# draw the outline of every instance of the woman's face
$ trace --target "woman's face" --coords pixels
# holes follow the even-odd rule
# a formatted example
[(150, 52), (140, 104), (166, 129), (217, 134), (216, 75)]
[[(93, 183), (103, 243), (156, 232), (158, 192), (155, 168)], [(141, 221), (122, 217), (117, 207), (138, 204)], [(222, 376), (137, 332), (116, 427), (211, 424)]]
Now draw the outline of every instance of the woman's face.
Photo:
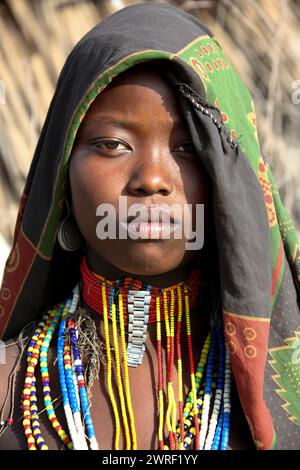
[(124, 239), (113, 238), (99, 239), (96, 230), (97, 225), (101, 219), (96, 213), (97, 207), (102, 204), (110, 204), (115, 208), (117, 228), (121, 216), (119, 207), (120, 197), (125, 195), (128, 209), (132, 204), (142, 204), (150, 210), (155, 205), (167, 204), (168, 207), (178, 203), (183, 210), (185, 205), (208, 204), (210, 197), (209, 182), (207, 174), (193, 148), (189, 132), (181, 112), (176, 95), (167, 83), (155, 72), (144, 64), (133, 68), (115, 78), (107, 88), (98, 96), (89, 109), (79, 129), (72, 152), (69, 171), (72, 199), (72, 209), (76, 220), (85, 240), (88, 257), (98, 258), (124, 272), (143, 275), (155, 275), (168, 272), (183, 266), (199, 256), (199, 251), (186, 250), (186, 239), (184, 235), (179, 239), (172, 236), (163, 240), (161, 236), (148, 239), (143, 238), (133, 239), (129, 236)]

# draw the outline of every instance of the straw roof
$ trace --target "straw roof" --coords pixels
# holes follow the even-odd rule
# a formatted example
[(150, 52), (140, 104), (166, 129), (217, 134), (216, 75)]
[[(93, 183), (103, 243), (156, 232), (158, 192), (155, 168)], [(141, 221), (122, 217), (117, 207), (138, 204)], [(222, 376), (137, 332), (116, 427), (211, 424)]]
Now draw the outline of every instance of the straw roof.
[[(0, 3), (0, 217), (0, 233), (11, 244), (18, 203), (35, 147), (55, 86), (58, 75), (69, 52), (77, 41), (102, 18), (127, 5), (141, 2), (126, 0), (5, 0)], [(178, 0), (169, 2), (197, 16), (212, 29), (228, 54), (233, 65), (253, 94), (258, 118), (258, 130), (262, 147), (275, 174), (281, 195), (300, 230), (300, 152), (299, 148), (300, 88), (300, 60), (299, 35), (300, 5), (297, 0), (197, 0)]]

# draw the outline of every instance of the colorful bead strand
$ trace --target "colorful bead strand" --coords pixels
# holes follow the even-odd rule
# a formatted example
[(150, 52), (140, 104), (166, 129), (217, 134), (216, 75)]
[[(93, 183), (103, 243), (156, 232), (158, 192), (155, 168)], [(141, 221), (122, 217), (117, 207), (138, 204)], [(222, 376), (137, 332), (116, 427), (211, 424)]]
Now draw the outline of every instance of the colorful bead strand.
[(122, 296), (120, 293), (118, 297), (119, 299), (119, 310), (120, 326), (120, 330), (122, 350), (122, 354), (124, 366), (124, 378), (125, 392), (127, 407), (129, 415), (129, 419), (131, 428), (132, 446), (133, 450), (137, 450), (137, 439), (136, 434), (134, 417), (132, 405), (130, 386), (129, 375), (127, 360), (126, 348), (125, 333), (124, 323), (123, 306), (123, 301)]
[(103, 311), (105, 337), (107, 358), (107, 369), (106, 380), (108, 391), (112, 406), (114, 415), (115, 423), (115, 450), (119, 450), (120, 430), (120, 421), (117, 404), (115, 398), (112, 386), (112, 361), (110, 347), (109, 331), (108, 318), (108, 312), (107, 307), (106, 296), (105, 285), (102, 285), (102, 297), (104, 312)]
[(222, 399), (224, 384), (225, 350), (221, 336), (220, 327), (216, 327), (215, 330), (218, 342), (218, 365), (217, 378), (216, 391), (214, 396), (214, 400), (212, 414), (210, 419), (208, 433), (205, 444), (204, 449), (207, 450), (211, 450), (212, 445), (217, 425)]
[(230, 353), (228, 347), (226, 343), (225, 369), (225, 382), (224, 386), (223, 417), (223, 421), (222, 434), (220, 448), (222, 450), (227, 450), (228, 446), (229, 439), (230, 423), (230, 416), (231, 406), (230, 402), (231, 384), (231, 380), (230, 357)]
[(56, 415), (52, 402), (50, 384), (50, 380), (48, 366), (48, 354), (51, 341), (55, 330), (61, 318), (62, 308), (58, 307), (52, 318), (51, 324), (47, 327), (46, 332), (40, 350), (40, 369), (42, 378), (43, 386), (44, 403), (45, 405), (48, 417), (55, 431), (66, 446), (70, 445), (70, 440), (63, 429)]
[[(27, 367), (23, 393), (23, 423), (24, 431), (27, 441), (27, 446), (29, 450), (37, 450), (36, 443), (33, 431), (33, 426), (38, 426), (39, 430), (39, 419), (35, 409), (33, 414), (30, 409), (31, 397), (34, 404), (37, 404), (35, 381), (35, 370), (39, 357), (39, 350), (40, 344), (37, 346), (40, 336), (44, 330), (45, 326), (50, 315), (45, 315), (42, 320), (38, 325), (31, 339), (27, 352)], [(33, 422), (32, 415), (35, 416)], [(43, 450), (47, 450), (45, 446)]]
[(163, 426), (164, 428), (164, 408), (163, 385), (163, 374), (162, 359), (161, 336), (161, 327), (160, 304), (160, 300), (158, 296), (156, 299), (157, 321), (157, 350), (158, 372), (158, 396), (159, 414), (158, 439), (159, 449), (162, 450), (164, 449)]
[(112, 304), (112, 323), (113, 339), (115, 356), (116, 366), (117, 383), (119, 394), (121, 408), (121, 412), (125, 431), (126, 446), (126, 450), (130, 450), (131, 446), (131, 441), (126, 409), (122, 380), (120, 359), (118, 342), (117, 335), (116, 311), (116, 304)]
[(182, 314), (182, 297), (181, 288), (177, 286), (178, 310), (177, 328), (176, 335), (176, 349), (177, 353), (178, 373), (178, 413), (180, 422), (179, 437), (179, 449), (182, 450), (184, 449), (183, 440), (184, 442), (184, 430), (183, 407), (183, 383), (182, 368), (181, 345), (181, 336)]
[[(168, 308), (167, 301), (167, 293), (165, 290), (163, 294), (164, 308), (165, 322), (167, 342), (167, 395), (168, 403), (166, 415), (166, 425), (168, 433), (170, 448), (172, 450), (176, 449), (176, 435), (173, 431), (172, 427), (171, 416), (173, 410), (174, 404), (174, 394), (172, 380), (172, 371), (173, 367), (174, 355), (172, 349), (174, 350), (174, 331), (172, 332), (172, 324), (170, 327), (169, 318)], [(174, 311), (169, 316), (172, 323), (171, 316), (174, 316)], [(173, 342), (172, 339), (172, 334), (173, 332)], [(174, 317), (173, 318), (173, 324), (174, 322)], [(176, 402), (175, 405), (176, 408)]]
[(66, 321), (66, 317), (68, 313), (68, 309), (63, 312), (58, 335), (58, 344), (57, 351), (58, 365), (60, 381), (63, 399), (63, 405), (68, 427), (72, 442), (72, 448), (78, 449), (80, 445), (79, 441), (77, 437), (77, 433), (75, 424), (71, 408), (68, 391), (67, 382), (64, 365), (64, 347), (65, 339)]
[(78, 387), (80, 400), (86, 428), (88, 436), (90, 442), (90, 446), (92, 450), (98, 450), (99, 448), (95, 435), (94, 428), (90, 411), (90, 406), (84, 376), (84, 370), (81, 359), (80, 355), (80, 351), (78, 347), (78, 342), (76, 324), (75, 320), (70, 319), (68, 323), (68, 331), (70, 338), (72, 349), (77, 380)]
[(195, 449), (198, 450), (200, 445), (199, 438), (198, 414), (197, 405), (197, 400), (195, 380), (194, 363), (192, 346), (191, 333), (190, 314), (189, 307), (189, 303), (188, 292), (186, 288), (184, 289), (185, 297), (185, 304), (186, 322), (188, 349), (189, 362), (190, 366), (191, 381), (193, 400), (193, 413), (194, 417), (195, 435)]

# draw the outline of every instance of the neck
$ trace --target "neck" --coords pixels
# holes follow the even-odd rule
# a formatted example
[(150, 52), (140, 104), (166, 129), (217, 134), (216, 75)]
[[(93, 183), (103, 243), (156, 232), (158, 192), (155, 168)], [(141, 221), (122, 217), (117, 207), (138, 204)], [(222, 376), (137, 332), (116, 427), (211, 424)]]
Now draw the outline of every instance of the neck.
[[(83, 257), (81, 264), (82, 283), (81, 306), (88, 310), (93, 316), (102, 317), (106, 307), (110, 317), (112, 310), (112, 304), (116, 304), (118, 310), (118, 295), (122, 294), (123, 303), (125, 310), (125, 322), (127, 325), (127, 302), (130, 291), (139, 291), (141, 296), (149, 295), (143, 293), (148, 292), (150, 296), (146, 303), (150, 305), (147, 309), (149, 324), (156, 322), (156, 313), (157, 303), (156, 298), (158, 298), (163, 311), (163, 305), (167, 302), (168, 308), (173, 308), (176, 316), (178, 309), (179, 298), (181, 296), (183, 304), (186, 293), (188, 297), (189, 306), (190, 310), (197, 308), (200, 304), (204, 305), (208, 302), (206, 300), (205, 287), (200, 276), (200, 269), (193, 266), (189, 272), (185, 276), (185, 280), (181, 278), (179, 282), (170, 281), (164, 287), (150, 283), (148, 279), (126, 275), (114, 279), (110, 275), (110, 279), (94, 271), (90, 268), (87, 257)], [(164, 312), (162, 312), (162, 320), (164, 316)]]
[[(138, 279), (144, 283), (163, 288), (172, 285), (187, 281), (196, 263), (195, 261), (187, 263), (174, 269), (174, 270), (163, 273), (150, 275), (140, 274), (134, 274), (128, 271), (122, 270), (114, 266), (102, 257), (93, 251), (91, 247), (88, 247), (86, 251), (86, 257), (88, 266), (91, 271), (111, 281), (113, 281), (125, 277), (131, 277)], [(197, 268), (200, 272), (200, 278), (202, 279), (200, 266), (197, 263)]]

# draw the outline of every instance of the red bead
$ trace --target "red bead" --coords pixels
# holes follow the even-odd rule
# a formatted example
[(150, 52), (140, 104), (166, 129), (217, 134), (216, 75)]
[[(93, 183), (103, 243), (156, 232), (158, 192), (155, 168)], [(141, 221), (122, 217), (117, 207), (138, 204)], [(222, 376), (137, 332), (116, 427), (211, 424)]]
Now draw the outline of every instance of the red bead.
[(12, 425), (14, 421), (14, 419), (12, 418), (8, 418), (6, 421), (8, 425)]

